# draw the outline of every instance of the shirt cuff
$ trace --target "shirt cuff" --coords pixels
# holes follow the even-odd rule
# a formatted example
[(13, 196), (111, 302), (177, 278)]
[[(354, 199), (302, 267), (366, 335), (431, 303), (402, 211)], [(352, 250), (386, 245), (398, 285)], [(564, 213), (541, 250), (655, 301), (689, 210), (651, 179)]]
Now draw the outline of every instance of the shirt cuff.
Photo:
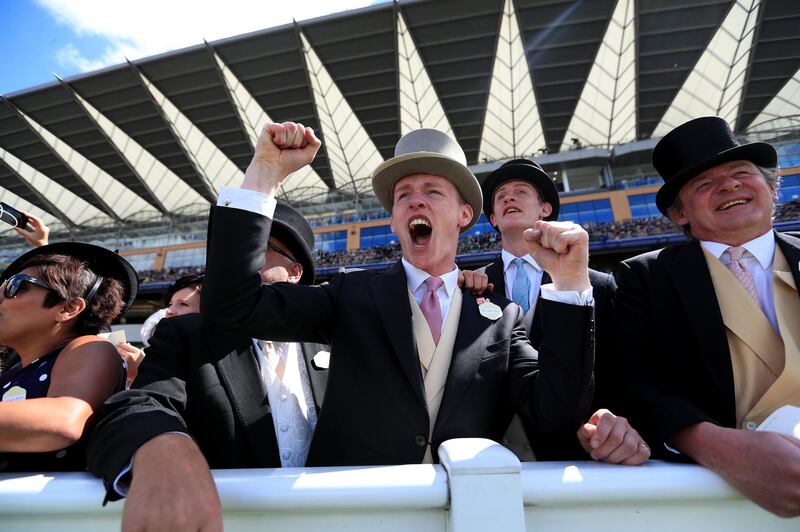
[(672, 454), (678, 456), (684, 456), (682, 455), (684, 454), (677, 450), (665, 443), (663, 444), (666, 450), (668, 451)]
[(232, 187), (221, 187), (217, 206), (235, 208), (248, 211), (265, 216), (272, 219), (274, 214), (277, 201), (273, 196), (259, 192), (250, 190)]
[[(132, 478), (132, 473), (133, 459), (132, 457), (115, 478), (112, 484), (112, 488), (119, 496), (126, 497), (129, 491)], [(179, 434), (191, 439), (190, 435), (186, 433), (177, 431), (169, 431), (162, 434)]]
[(591, 286), (585, 290), (580, 292), (576, 291), (559, 291), (555, 289), (553, 283), (549, 283), (541, 286), (540, 296), (544, 299), (562, 303), (583, 306), (594, 306), (593, 289)]

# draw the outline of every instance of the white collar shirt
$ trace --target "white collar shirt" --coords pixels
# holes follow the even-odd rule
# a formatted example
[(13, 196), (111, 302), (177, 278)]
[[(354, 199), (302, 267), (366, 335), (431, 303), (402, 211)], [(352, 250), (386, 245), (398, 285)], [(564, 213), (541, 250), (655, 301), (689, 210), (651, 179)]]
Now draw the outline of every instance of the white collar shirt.
[[(440, 305), (442, 318), (441, 323), (443, 327), (447, 317), (454, 292), (457, 288), (459, 269), (454, 265), (451, 271), (438, 277), (442, 278), (443, 284), (436, 292)], [(414, 296), (417, 304), (421, 304), (422, 299), (427, 289), (425, 282), (431, 275), (424, 271), (414, 266), (403, 257), (402, 264), (406, 275), (408, 288)]]
[[(776, 248), (776, 242), (771, 229), (762, 235), (740, 246), (746, 249), (747, 253), (743, 254), (742, 261), (744, 266), (752, 275), (759, 301), (759, 305), (775, 331), (779, 331), (775, 308), (772, 281), (773, 260)], [(728, 255), (724, 253), (731, 246), (727, 244), (708, 241), (700, 241), (701, 245), (710, 253), (724, 263), (727, 268), (730, 261)]]

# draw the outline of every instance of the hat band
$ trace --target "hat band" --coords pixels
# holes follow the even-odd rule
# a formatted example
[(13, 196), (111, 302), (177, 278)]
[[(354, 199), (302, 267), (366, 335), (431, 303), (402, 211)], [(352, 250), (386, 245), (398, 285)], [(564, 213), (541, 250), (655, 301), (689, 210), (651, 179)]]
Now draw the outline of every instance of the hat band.
[(95, 280), (92, 286), (84, 298), (88, 306), (91, 302), (94, 297), (97, 293), (102, 282), (104, 278), (102, 276), (98, 275)]

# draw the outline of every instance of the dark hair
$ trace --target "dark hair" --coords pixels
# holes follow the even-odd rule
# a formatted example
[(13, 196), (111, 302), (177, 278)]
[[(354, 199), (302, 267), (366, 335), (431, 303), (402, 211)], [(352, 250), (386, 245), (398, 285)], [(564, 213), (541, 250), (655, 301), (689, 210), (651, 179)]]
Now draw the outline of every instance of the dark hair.
[[(61, 302), (72, 300), (79, 297), (85, 298), (97, 279), (97, 275), (91, 270), (86, 262), (71, 256), (59, 254), (42, 254), (34, 257), (20, 265), (20, 269), (31, 268), (35, 270), (35, 275), (46, 281), (54, 290), (47, 293), (43, 303), (44, 307), (51, 308)], [(87, 303), (86, 309), (79, 314), (75, 323), (75, 331), (79, 334), (95, 334), (108, 327), (113, 320), (118, 317), (124, 307), (124, 287), (119, 280), (105, 277), (94, 295)]]
[(184, 288), (190, 288), (197, 292), (201, 292), (204, 279), (204, 274), (193, 274), (177, 278), (167, 289), (162, 299), (163, 306), (170, 306), (172, 297), (180, 290)]

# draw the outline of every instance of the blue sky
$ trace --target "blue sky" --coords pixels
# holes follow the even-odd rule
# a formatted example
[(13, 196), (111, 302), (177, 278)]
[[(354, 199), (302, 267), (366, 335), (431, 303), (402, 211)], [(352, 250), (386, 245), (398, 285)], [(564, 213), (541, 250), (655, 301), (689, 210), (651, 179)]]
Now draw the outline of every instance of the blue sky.
[(90, 55), (100, 55), (107, 39), (92, 35), (77, 35), (67, 26), (58, 24), (55, 19), (47, 10), (31, 1), (8, 0), (3, 2), (0, 11), (0, 79), (0, 93), (7, 94), (54, 80), (53, 73), (58, 73), (63, 77), (71, 76), (80, 72), (77, 66), (58, 61), (58, 52), (71, 44), (78, 46)]
[(387, 0), (306, 0), (287, 2), (271, 0), (81, 0), (0, 0), (0, 94), (6, 95), (54, 81), (54, 73), (66, 78), (114, 64), (201, 43), (204, 38), (210, 41), (290, 22), (292, 18), (301, 20), (381, 2)]

